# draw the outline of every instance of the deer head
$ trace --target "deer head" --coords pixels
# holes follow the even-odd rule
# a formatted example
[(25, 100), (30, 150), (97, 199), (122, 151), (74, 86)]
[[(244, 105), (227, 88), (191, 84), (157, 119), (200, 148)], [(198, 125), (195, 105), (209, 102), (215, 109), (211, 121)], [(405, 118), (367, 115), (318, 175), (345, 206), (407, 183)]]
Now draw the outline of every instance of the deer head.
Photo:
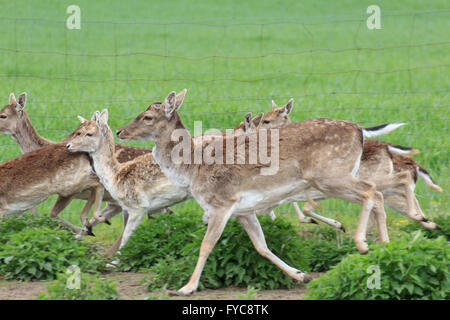
[(265, 128), (264, 129), (281, 127), (286, 125), (291, 122), (288, 116), (292, 109), (294, 100), (290, 99), (287, 104), (282, 107), (278, 107), (272, 99), (272, 110), (268, 111), (259, 124), (259, 129)]
[(81, 125), (76, 129), (67, 142), (66, 148), (71, 152), (84, 152), (93, 153), (100, 149), (101, 146), (105, 144), (110, 144), (113, 139), (112, 133), (108, 126), (108, 112), (105, 108), (102, 112), (96, 111), (93, 115), (91, 120), (87, 120), (78, 115)]
[(138, 140), (154, 140), (158, 134), (164, 134), (164, 132), (170, 132), (175, 129), (179, 118), (176, 112), (182, 105), (187, 90), (185, 89), (177, 94), (173, 91), (167, 96), (163, 103), (157, 102), (151, 104), (148, 109), (141, 113), (130, 123), (117, 130), (117, 135), (120, 139), (125, 140), (133, 139)]
[(26, 102), (26, 98), (27, 94), (23, 92), (16, 101), (15, 93), (10, 93), (9, 104), (3, 108), (0, 112), (0, 133), (9, 134), (15, 134), (19, 123), (22, 121)]

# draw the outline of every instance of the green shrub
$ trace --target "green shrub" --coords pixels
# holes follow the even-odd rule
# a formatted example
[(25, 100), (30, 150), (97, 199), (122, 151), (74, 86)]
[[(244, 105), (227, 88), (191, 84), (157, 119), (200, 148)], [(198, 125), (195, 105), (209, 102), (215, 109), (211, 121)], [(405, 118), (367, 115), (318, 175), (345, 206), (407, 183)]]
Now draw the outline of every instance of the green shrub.
[(29, 280), (33, 279), (46, 280), (54, 279), (57, 273), (64, 272), (66, 268), (72, 265), (78, 265), (83, 271), (90, 272), (96, 272), (102, 268), (104, 264), (99, 255), (94, 252), (92, 248), (74, 239), (73, 233), (67, 230), (56, 230), (45, 227), (38, 229), (25, 228), (18, 232), (9, 234), (7, 238), (7, 242), (0, 244), (0, 274), (7, 279)]
[[(312, 290), (307, 294), (307, 299), (450, 299), (450, 283), (448, 279), (450, 246), (444, 237), (433, 239), (425, 238), (420, 231), (397, 238), (386, 244), (371, 245), (371, 250), (367, 255), (353, 254), (345, 258), (322, 277), (311, 282), (307, 287)], [(380, 274), (380, 288), (368, 289), (368, 282), (372, 282), (374, 273), (368, 268), (372, 266), (379, 266)]]
[[(231, 286), (247, 287), (251, 286), (260, 289), (292, 288), (298, 284), (272, 263), (258, 254), (246, 233), (236, 220), (232, 219), (228, 223), (220, 239), (208, 259), (203, 272), (199, 288), (217, 288)], [(187, 282), (195, 266), (198, 257), (200, 245), (207, 228), (200, 223), (201, 219), (198, 214), (194, 219), (197, 223), (197, 229), (194, 233), (190, 228), (186, 237), (192, 242), (184, 242), (182, 249), (177, 252), (170, 250), (160, 254), (163, 258), (149, 270), (157, 274), (148, 282), (147, 289), (152, 290), (163, 287), (174, 289), (178, 289)], [(304, 249), (301, 243), (301, 237), (291, 224), (279, 218), (273, 221), (269, 217), (261, 216), (259, 219), (264, 230), (269, 247), (273, 252), (287, 263), (301, 270), (308, 270), (308, 266), (304, 256)], [(175, 231), (184, 234), (185, 228), (180, 228)], [(184, 219), (177, 215), (173, 215), (174, 219)], [(151, 229), (151, 222), (147, 227)], [(183, 238), (180, 234), (176, 238)], [(181, 245), (177, 244), (177, 250)]]
[(166, 214), (155, 216), (155, 220), (148, 220), (141, 224), (130, 238), (128, 243), (121, 251), (119, 268), (123, 271), (131, 271), (135, 272), (141, 269), (148, 268), (157, 263), (157, 261), (164, 258), (169, 255), (177, 258), (182, 257), (181, 249), (187, 244), (192, 242), (197, 237), (196, 233), (199, 229), (206, 230), (202, 224), (198, 214), (192, 213), (184, 213), (182, 214)]
[(422, 230), (424, 234), (427, 238), (435, 238), (444, 235), (449, 242), (450, 238), (450, 215), (441, 214), (434, 216), (431, 220), (439, 225), (443, 229), (439, 230), (428, 230), (422, 227), (419, 222), (408, 221), (408, 223), (401, 226), (399, 229), (408, 233), (411, 233), (418, 230)]
[(0, 219), (0, 244), (7, 242), (9, 235), (19, 232), (27, 228), (33, 228), (48, 227), (52, 229), (65, 229), (57, 220), (53, 219), (48, 216), (44, 215), (35, 215), (30, 213), (26, 213), (21, 216), (17, 215), (8, 216)]
[(116, 284), (111, 280), (99, 278), (97, 275), (89, 275), (85, 273), (80, 273), (80, 289), (72, 288), (74, 289), (69, 289), (67, 285), (70, 275), (66, 274), (58, 274), (57, 279), (47, 285), (47, 293), (41, 293), (37, 298), (41, 300), (116, 300), (120, 297), (116, 289)]
[(329, 270), (332, 266), (336, 265), (349, 254), (357, 252), (353, 239), (344, 236), (339, 244), (337, 240), (327, 240), (313, 236), (305, 239), (302, 243), (307, 250), (305, 250), (306, 257), (311, 271), (318, 272), (324, 272)]

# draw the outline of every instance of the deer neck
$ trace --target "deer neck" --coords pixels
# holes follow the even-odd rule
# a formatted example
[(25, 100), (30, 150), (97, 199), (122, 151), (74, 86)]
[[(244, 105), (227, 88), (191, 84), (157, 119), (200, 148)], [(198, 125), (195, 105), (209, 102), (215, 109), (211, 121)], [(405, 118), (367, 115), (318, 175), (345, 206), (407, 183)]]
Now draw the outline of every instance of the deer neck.
[(53, 144), (53, 142), (44, 138), (40, 136), (31, 123), (31, 122), (25, 112), (24, 112), (22, 120), (17, 124), (16, 131), (12, 136), (12, 137), (19, 145), (23, 153), (27, 153), (47, 145)]
[(96, 152), (90, 153), (90, 157), (92, 158), (95, 171), (100, 181), (110, 193), (114, 193), (114, 189), (116, 188), (117, 184), (117, 175), (120, 169), (120, 165), (115, 156), (115, 146), (113, 142), (102, 141), (100, 148)]
[(189, 139), (188, 143), (191, 145), (191, 152), (190, 159), (192, 159), (193, 147), (192, 148), (193, 142), (188, 130), (186, 129), (178, 115), (179, 114), (175, 114), (176, 118), (176, 123), (170, 127), (165, 127), (163, 131), (154, 139), (155, 145), (152, 151), (153, 157), (172, 184), (184, 188), (188, 188), (190, 184), (189, 164), (183, 163), (175, 163), (172, 158), (172, 152), (174, 149), (180, 142), (171, 140), (172, 134), (175, 130), (186, 130), (184, 139)]

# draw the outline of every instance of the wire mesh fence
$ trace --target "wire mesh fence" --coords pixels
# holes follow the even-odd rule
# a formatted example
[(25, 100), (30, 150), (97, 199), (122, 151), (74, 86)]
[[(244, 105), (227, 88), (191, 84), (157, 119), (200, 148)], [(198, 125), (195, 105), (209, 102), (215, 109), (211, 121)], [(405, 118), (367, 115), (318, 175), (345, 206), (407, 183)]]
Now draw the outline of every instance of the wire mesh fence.
[[(66, 26), (66, 15), (62, 13), (47, 18), (21, 17), (1, 17), (0, 26), (4, 32), (0, 40), (0, 81), (6, 105), (8, 92), (29, 92), (27, 110), (36, 129), (44, 136), (54, 140), (62, 139), (76, 128), (78, 113), (86, 117), (99, 108), (110, 108), (111, 127), (117, 127), (132, 119), (153, 101), (162, 100), (169, 91), (189, 88), (188, 97), (181, 112), (187, 126), (191, 128), (194, 120), (203, 120), (203, 130), (232, 128), (249, 111), (256, 113), (269, 110), (272, 99), (281, 104), (292, 98), (296, 99), (292, 118), (298, 120), (314, 117), (330, 117), (351, 120), (366, 126), (395, 121), (406, 121), (410, 125), (386, 139), (395, 143), (417, 147), (428, 152), (421, 160), (442, 173), (442, 164), (448, 167), (449, 73), (450, 62), (448, 53), (450, 42), (448, 31), (450, 10), (424, 10), (383, 11), (383, 30), (368, 30), (366, 26), (367, 15), (363, 9), (360, 14), (289, 17), (248, 16), (224, 18), (205, 17), (197, 20), (135, 20), (81, 19), (81, 30), (69, 30)], [(1, 161), (20, 155), (20, 150), (9, 137), (2, 135), (0, 139)], [(443, 178), (448, 180), (448, 169), (445, 169)]]

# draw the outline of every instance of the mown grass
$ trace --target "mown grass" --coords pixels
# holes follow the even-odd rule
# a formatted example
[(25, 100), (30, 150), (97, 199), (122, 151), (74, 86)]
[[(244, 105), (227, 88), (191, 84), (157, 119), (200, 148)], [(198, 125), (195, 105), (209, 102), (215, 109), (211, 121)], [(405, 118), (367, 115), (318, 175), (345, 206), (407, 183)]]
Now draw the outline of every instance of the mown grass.
[[(434, 177), (444, 190), (449, 190), (448, 136), (449, 102), (449, 43), (450, 13), (447, 1), (378, 1), (382, 12), (382, 30), (368, 30), (365, 25), (366, 9), (373, 2), (351, 0), (319, 4), (315, 1), (231, 1), (224, 3), (180, 1), (77, 1), (82, 13), (81, 30), (69, 30), (65, 27), (66, 9), (72, 1), (18, 1), (11, 2), (1, 1), (0, 36), (0, 95), (6, 105), (9, 93), (26, 91), (29, 95), (27, 110), (38, 131), (47, 138), (59, 141), (78, 126), (77, 114), (89, 117), (96, 109), (109, 108), (111, 128), (121, 127), (155, 100), (161, 100), (172, 90), (189, 89), (181, 114), (186, 127), (192, 128), (194, 120), (202, 120), (204, 129), (233, 127), (249, 111), (256, 113), (268, 110), (272, 99), (281, 105), (291, 97), (296, 100), (291, 118), (298, 120), (314, 117), (329, 117), (354, 121), (369, 126), (390, 122), (406, 121), (410, 124), (380, 139), (407, 146), (413, 146), (423, 152), (415, 157)], [(437, 194), (419, 182), (416, 191), (424, 212), (431, 218), (436, 213), (447, 213), (449, 193)], [(340, 201), (329, 200), (323, 203), (323, 214), (341, 220), (351, 232), (354, 227), (360, 207)], [(111, 242), (121, 229), (121, 219), (116, 217), (111, 227), (98, 226), (95, 241)], [(9, 136), (0, 136), (0, 162), (18, 156), (21, 152)], [(74, 201), (61, 216), (77, 222), (82, 202)], [(178, 211), (201, 210), (193, 200), (174, 207)], [(388, 220), (392, 231), (403, 217), (389, 211)], [(54, 196), (39, 206), (39, 212), (48, 212), (54, 201)], [(292, 208), (285, 204), (276, 212), (290, 212), (289, 219), (296, 223)], [(151, 142), (129, 142), (130, 145), (151, 146)]]

